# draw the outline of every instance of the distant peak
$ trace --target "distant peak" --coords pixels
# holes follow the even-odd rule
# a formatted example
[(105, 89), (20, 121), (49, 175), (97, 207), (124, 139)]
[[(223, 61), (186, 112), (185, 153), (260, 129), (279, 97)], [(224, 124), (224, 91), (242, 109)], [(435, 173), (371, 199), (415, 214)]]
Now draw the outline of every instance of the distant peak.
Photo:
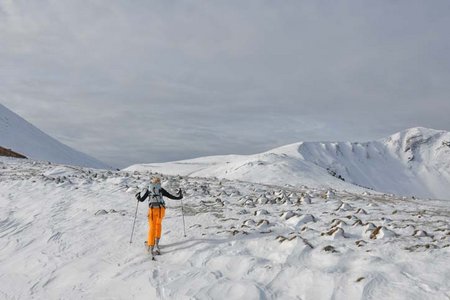
[(438, 130), (429, 128), (421, 127), (412, 127), (396, 133), (388, 137), (387, 140), (407, 140), (411, 138), (412, 137), (419, 139), (427, 139), (434, 136), (446, 133), (448, 132), (444, 130)]
[(399, 133), (410, 134), (414, 134), (419, 135), (417, 134), (426, 135), (433, 135), (445, 132), (444, 130), (438, 130), (429, 128), (421, 127), (411, 127), (413, 128), (409, 128), (402, 131)]

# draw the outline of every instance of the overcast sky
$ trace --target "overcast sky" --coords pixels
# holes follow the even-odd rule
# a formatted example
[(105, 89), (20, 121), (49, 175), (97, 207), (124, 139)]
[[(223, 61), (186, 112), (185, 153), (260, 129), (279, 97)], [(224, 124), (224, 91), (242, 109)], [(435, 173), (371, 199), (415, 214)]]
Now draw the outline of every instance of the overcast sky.
[(117, 167), (121, 167), (140, 162), (161, 162), (217, 154), (252, 154), (297, 141), (339, 140), (362, 141), (380, 138), (409, 127), (421, 126), (450, 131), (450, 1), (312, 1), (129, 1), (107, 0), (86, 1), (48, 0), (0, 0), (0, 102), (52, 136), (73, 147)]

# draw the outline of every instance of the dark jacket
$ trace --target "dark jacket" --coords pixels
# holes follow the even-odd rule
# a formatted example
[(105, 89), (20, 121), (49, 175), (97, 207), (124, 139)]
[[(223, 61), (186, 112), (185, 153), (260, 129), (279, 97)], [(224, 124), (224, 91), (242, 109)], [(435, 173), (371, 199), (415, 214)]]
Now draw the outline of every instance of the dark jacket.
[[(160, 188), (161, 196), (162, 196), (175, 200), (179, 200), (183, 198), (183, 196), (181, 190), (181, 188), (178, 192), (178, 196), (176, 196), (172, 195), (163, 188)], [(136, 194), (136, 198), (141, 202), (145, 201), (148, 196), (150, 200), (150, 193), (148, 189), (147, 189), (145, 193), (141, 198), (140, 193)], [(151, 204), (149, 201), (149, 207), (161, 207), (159, 206), (165, 207), (164, 203), (156, 203), (152, 202)]]

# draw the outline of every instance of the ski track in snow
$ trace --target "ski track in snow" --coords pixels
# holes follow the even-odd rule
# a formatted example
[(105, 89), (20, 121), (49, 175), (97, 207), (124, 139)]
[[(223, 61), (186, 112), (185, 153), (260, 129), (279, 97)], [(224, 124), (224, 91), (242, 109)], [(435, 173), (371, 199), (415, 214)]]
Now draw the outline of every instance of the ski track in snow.
[(287, 188), (211, 178), (163, 177), (163, 183), (170, 192), (180, 187), (185, 191), (184, 205), (187, 237), (183, 237), (183, 229), (180, 202), (167, 200), (166, 217), (163, 222), (162, 255), (151, 261), (143, 244), (147, 234), (146, 204), (139, 205), (133, 244), (129, 242), (136, 204), (134, 194), (148, 182), (150, 173), (105, 171), (61, 166), (14, 159), (0, 158), (0, 299), (450, 299), (450, 202), (333, 191), (316, 188)]

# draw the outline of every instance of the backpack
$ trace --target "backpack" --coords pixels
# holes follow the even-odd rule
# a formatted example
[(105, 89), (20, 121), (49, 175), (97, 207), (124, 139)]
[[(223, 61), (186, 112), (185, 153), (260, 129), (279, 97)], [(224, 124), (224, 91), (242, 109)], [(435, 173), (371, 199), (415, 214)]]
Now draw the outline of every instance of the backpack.
[(152, 184), (152, 182), (149, 186), (148, 190), (149, 192), (149, 203), (159, 203), (165, 206), (165, 202), (162, 195), (161, 188), (160, 184)]

